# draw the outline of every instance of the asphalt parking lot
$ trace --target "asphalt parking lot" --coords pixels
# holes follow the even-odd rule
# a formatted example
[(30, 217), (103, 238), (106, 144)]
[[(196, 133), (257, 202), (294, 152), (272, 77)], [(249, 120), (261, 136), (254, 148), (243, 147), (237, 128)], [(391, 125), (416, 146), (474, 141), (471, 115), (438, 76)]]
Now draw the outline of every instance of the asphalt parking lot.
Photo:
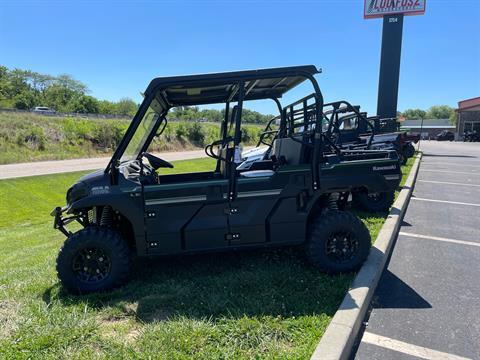
[(354, 358), (363, 360), (382, 359), (480, 359), (480, 143), (470, 143), (425, 141), (421, 143), (421, 149), (424, 153), (414, 191), (409, 205), (388, 267), (383, 274), (372, 301), (372, 309)]

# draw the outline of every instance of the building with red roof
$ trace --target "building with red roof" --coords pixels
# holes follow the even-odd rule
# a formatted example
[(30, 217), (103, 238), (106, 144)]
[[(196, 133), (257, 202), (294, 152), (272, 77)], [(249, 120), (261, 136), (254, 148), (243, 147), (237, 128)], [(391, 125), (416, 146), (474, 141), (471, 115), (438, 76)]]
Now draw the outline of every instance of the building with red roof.
[(470, 131), (475, 130), (480, 134), (480, 97), (476, 97), (469, 99), (463, 100), (458, 102), (458, 109), (456, 109), (457, 115), (457, 133), (460, 138), (465, 131)]

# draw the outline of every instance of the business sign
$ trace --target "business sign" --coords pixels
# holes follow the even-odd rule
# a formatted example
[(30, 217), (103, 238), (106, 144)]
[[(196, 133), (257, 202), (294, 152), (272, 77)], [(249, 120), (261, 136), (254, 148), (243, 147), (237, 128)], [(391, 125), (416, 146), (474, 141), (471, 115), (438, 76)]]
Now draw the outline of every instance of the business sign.
[(411, 15), (420, 15), (425, 14), (426, 0), (364, 0), (364, 19), (382, 17), (386, 15), (398, 14)]

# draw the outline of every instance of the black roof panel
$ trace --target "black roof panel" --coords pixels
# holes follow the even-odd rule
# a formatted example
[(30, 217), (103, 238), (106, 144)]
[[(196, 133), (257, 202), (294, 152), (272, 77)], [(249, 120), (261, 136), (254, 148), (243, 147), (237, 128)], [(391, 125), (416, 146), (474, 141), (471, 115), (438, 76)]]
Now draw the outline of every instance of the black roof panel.
[(170, 107), (218, 103), (237, 100), (237, 85), (239, 81), (245, 81), (245, 87), (246, 91), (245, 100), (249, 100), (273, 98), (279, 98), (286, 92), (306, 80), (306, 76), (310, 76), (321, 72), (314, 66), (310, 64), (305, 66), (298, 66), (264, 69), (229, 72), (154, 78), (148, 86), (145, 95), (147, 96), (153, 93), (167, 101)]

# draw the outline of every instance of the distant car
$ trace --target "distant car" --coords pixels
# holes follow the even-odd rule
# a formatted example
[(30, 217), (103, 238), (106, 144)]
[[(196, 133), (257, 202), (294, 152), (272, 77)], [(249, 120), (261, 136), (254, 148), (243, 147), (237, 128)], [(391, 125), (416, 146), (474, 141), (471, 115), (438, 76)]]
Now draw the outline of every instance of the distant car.
[(436, 136), (436, 140), (439, 141), (453, 141), (455, 137), (454, 133), (453, 133), (449, 131), (445, 130), (441, 132)]
[(36, 113), (47, 115), (55, 114), (56, 112), (56, 111), (48, 107), (46, 107), (38, 106), (33, 109), (33, 112)]

